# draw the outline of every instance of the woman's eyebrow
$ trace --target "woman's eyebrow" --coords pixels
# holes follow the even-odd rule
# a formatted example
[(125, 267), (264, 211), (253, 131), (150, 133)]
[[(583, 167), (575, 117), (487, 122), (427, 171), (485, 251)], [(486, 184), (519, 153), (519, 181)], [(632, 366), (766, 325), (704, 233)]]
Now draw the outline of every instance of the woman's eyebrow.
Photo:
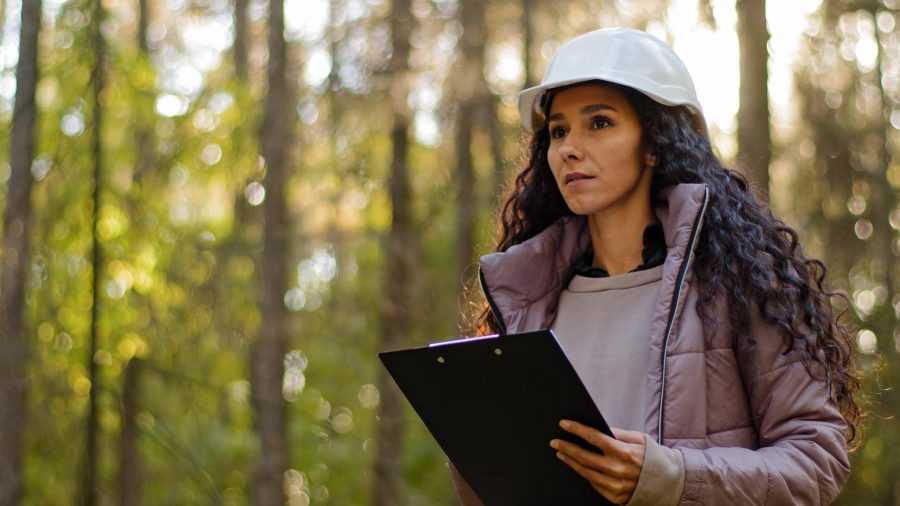
[[(581, 109), (581, 115), (587, 115), (606, 110), (617, 112), (617, 110), (613, 106), (606, 104), (592, 104), (586, 106)], [(557, 112), (552, 114), (548, 117), (548, 121), (561, 120), (565, 118), (565, 115), (561, 112)]]
[(581, 113), (582, 115), (586, 115), (605, 110), (609, 110), (615, 112), (616, 112), (616, 108), (612, 106), (607, 104), (596, 104), (592, 105), (589, 105), (582, 108)]

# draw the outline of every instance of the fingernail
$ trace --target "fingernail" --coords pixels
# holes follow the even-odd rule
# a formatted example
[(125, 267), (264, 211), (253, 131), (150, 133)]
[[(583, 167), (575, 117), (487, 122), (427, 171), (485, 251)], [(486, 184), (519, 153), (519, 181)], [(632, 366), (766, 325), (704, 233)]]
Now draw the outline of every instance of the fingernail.
[(554, 439), (555, 440), (551, 440), (550, 445), (552, 448), (557, 449), (559, 445), (559, 441)]
[(556, 457), (560, 460), (564, 460), (564, 456), (563, 455), (561, 452), (557, 452), (556, 455)]
[(570, 423), (566, 420), (562, 420), (559, 424), (561, 428), (566, 429), (567, 429), (570, 427)]

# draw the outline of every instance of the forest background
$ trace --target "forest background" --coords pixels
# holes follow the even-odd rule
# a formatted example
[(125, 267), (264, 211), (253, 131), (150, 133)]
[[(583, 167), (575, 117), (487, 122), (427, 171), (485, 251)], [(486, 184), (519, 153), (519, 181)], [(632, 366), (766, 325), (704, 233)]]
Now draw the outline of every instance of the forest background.
[(0, 203), (4, 210), (0, 288), (0, 504), (436, 505), (454, 502), (442, 452), (384, 375), (375, 353), (459, 335), (468, 306), (463, 291), (475, 275), (477, 255), (491, 250), (497, 202), (522, 161), (515, 93), (537, 80), (560, 42), (595, 27), (619, 25), (645, 29), (674, 45), (694, 75), (718, 153), (748, 176), (780, 216), (799, 231), (807, 252), (827, 262), (829, 284), (849, 296), (847, 312), (869, 401), (866, 429), (853, 456), (853, 475), (837, 504), (900, 505), (900, 429), (895, 421), (900, 355), (898, 263), (900, 218), (900, 38), (896, 29), (899, 0), (692, 1), (372, 0), (0, 0)]

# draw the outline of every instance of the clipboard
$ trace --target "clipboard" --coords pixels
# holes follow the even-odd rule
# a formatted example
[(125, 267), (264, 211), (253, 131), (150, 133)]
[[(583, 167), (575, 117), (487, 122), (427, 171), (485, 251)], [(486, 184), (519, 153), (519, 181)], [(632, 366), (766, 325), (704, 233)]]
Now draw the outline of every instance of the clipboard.
[(555, 451), (548, 445), (551, 439), (562, 439), (590, 448), (587, 443), (559, 428), (559, 419), (570, 419), (598, 429), (611, 436), (610, 429), (551, 331), (541, 331), (501, 336), (488, 336), (435, 343), (427, 347), (378, 353), (379, 357), (414, 409), (461, 475), (487, 506), (544, 506), (556, 504), (593, 506), (611, 504), (571, 468), (556, 458)]

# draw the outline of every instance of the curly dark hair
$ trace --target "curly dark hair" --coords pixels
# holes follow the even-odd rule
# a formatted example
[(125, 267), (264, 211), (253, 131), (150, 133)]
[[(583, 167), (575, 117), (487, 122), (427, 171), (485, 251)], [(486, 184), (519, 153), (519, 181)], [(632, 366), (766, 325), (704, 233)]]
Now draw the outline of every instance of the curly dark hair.
[[(764, 321), (781, 329), (785, 352), (798, 349), (809, 373), (825, 381), (848, 424), (847, 440), (854, 440), (860, 421), (860, 409), (854, 397), (860, 386), (853, 359), (853, 342), (841, 321), (844, 311), (836, 311), (831, 302), (835, 299), (846, 307), (846, 296), (827, 289), (824, 284), (827, 269), (821, 260), (806, 258), (800, 246), (797, 232), (774, 216), (769, 207), (754, 196), (747, 181), (741, 174), (724, 166), (715, 154), (707, 137), (698, 131), (695, 118), (687, 108), (665, 106), (630, 88), (611, 85), (623, 91), (640, 119), (644, 149), (656, 157), (650, 195), (655, 202), (661, 189), (680, 183), (702, 183), (708, 186), (710, 195), (705, 220), (716, 225), (703, 228), (697, 246), (694, 270), (701, 287), (697, 310), (707, 332), (712, 333), (716, 326), (714, 304), (726, 296), (732, 340), (750, 339), (749, 328), (753, 312), (759, 311)], [(531, 137), (527, 162), (518, 175), (499, 216), (499, 238), (496, 251), (504, 251), (534, 236), (564, 216), (572, 214), (562, 196), (548, 164), (549, 133), (546, 125)], [(499, 333), (499, 325), (489, 309), (484, 306), (474, 321), (476, 333)]]

